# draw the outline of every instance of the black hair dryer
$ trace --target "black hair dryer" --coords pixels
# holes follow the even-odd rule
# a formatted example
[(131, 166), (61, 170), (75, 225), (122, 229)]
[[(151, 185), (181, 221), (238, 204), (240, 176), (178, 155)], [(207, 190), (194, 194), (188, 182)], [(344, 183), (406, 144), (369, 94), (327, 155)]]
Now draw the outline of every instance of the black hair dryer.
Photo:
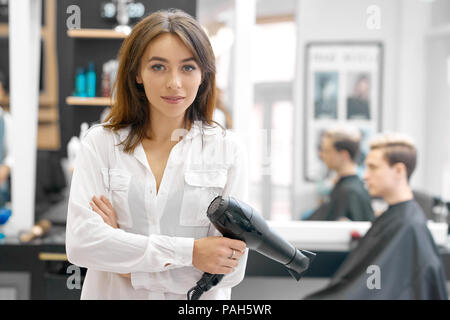
[[(224, 197), (218, 196), (210, 204), (207, 211), (207, 216), (214, 225), (222, 234), (225, 237), (244, 241), (248, 248), (256, 251), (271, 259), (284, 264), (287, 268), (289, 273), (298, 281), (304, 272), (308, 269), (311, 262), (315, 258), (315, 253), (304, 250), (297, 249), (273, 231), (270, 228), (264, 219), (250, 206), (232, 197)], [(203, 292), (207, 291), (220, 282), (224, 275), (220, 274), (213, 275), (205, 272), (203, 276), (188, 293), (188, 300), (197, 300)]]

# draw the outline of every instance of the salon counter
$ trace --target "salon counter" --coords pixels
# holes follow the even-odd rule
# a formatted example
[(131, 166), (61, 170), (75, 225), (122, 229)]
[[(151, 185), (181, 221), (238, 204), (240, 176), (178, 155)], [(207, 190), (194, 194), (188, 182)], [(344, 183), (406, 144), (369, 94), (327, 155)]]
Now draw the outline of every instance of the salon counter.
[(41, 239), (35, 239), (28, 243), (21, 243), (17, 237), (7, 237), (0, 245), (0, 299), (79, 299), (80, 290), (68, 290), (66, 286), (66, 282), (69, 275), (66, 271), (69, 265), (65, 253), (65, 227), (59, 226), (53, 226), (45, 237)]
[[(69, 289), (67, 285), (69, 277), (74, 273), (68, 269), (71, 265), (67, 260), (65, 253), (65, 226), (53, 226), (48, 234), (43, 239), (36, 239), (25, 245), (15, 238), (8, 238), (0, 247), (0, 298), (5, 298), (28, 299), (79, 299), (81, 291), (77, 288)], [(284, 281), (289, 285), (302, 287), (309, 280), (330, 278), (347, 256), (348, 250), (338, 250), (336, 239), (327, 246), (323, 242), (314, 249), (314, 242), (306, 246), (298, 237), (301, 228), (292, 228), (296, 224), (292, 222), (286, 223), (271, 222), (271, 227), (280, 232), (285, 228), (291, 228), (285, 235), (286, 239), (300, 248), (314, 251), (317, 255), (310, 268), (299, 283), (292, 279), (284, 266), (267, 258), (256, 252), (250, 250), (246, 272), (246, 276), (242, 284), (233, 289), (233, 298), (246, 299), (259, 298), (253, 295), (256, 291), (254, 285), (249, 286), (244, 290), (245, 285), (254, 279), (258, 279), (255, 283), (263, 283), (262, 279), (271, 279), (276, 282)], [(446, 276), (450, 281), (450, 246), (440, 246), (441, 256), (447, 272)], [(81, 268), (81, 275), (85, 274), (85, 269)], [(328, 236), (332, 237), (333, 232), (329, 231)], [(344, 241), (339, 245), (344, 246)], [(266, 297), (271, 300), (271, 295)], [(292, 231), (297, 229), (297, 233)]]

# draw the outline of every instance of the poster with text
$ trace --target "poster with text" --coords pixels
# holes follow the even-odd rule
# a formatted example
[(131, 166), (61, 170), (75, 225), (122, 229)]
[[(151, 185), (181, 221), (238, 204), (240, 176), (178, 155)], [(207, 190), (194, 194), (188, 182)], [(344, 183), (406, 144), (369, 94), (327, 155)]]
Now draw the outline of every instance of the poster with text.
[[(367, 143), (371, 136), (381, 130), (382, 69), (383, 47), (381, 43), (358, 43), (311, 43), (306, 46), (305, 55), (304, 120), (304, 176), (307, 181), (317, 181), (323, 178), (326, 171), (318, 153), (318, 133), (323, 132), (335, 125), (350, 124), (360, 129), (364, 139), (363, 143)], [(362, 151), (368, 146), (361, 146)]]

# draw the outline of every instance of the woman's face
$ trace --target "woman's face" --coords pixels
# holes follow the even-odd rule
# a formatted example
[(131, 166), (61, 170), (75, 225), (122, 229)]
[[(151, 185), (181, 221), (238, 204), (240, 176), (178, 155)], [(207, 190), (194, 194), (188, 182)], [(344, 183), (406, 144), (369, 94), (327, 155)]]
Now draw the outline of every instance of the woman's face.
[(155, 112), (167, 117), (174, 118), (184, 117), (186, 109), (192, 104), (196, 97), (201, 81), (201, 71), (199, 66), (196, 62), (192, 53), (176, 35), (169, 33), (165, 33), (160, 35), (151, 41), (147, 47), (142, 57), (140, 65), (140, 69), (136, 78), (137, 83), (143, 84), (147, 98), (150, 103), (151, 113), (154, 114)]

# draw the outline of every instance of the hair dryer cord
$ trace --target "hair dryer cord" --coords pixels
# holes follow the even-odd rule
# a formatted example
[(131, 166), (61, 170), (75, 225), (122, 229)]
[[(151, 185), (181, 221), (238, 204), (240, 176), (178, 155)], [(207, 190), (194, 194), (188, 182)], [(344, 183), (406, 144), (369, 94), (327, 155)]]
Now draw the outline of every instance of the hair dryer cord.
[(198, 300), (203, 293), (207, 291), (211, 288), (219, 283), (222, 279), (224, 275), (222, 274), (213, 274), (207, 273), (205, 272), (201, 278), (196, 284), (196, 286), (195, 286), (188, 291), (187, 296), (187, 300)]

